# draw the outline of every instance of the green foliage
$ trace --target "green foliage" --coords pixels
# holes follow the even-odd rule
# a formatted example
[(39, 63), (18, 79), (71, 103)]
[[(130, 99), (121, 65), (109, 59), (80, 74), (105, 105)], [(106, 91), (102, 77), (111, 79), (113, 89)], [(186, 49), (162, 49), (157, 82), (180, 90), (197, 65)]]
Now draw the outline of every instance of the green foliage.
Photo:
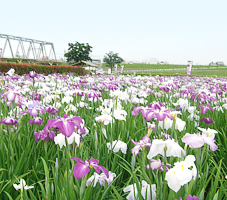
[(0, 63), (0, 72), (4, 73), (8, 72), (11, 68), (15, 69), (15, 73), (16, 73), (19, 75), (27, 74), (31, 71), (35, 71), (36, 73), (43, 74), (43, 73), (46, 75), (54, 73), (66, 74), (67, 73), (73, 73), (78, 75), (82, 75), (84, 74), (84, 70), (82, 67), (76, 66), (65, 66), (51, 65), (53, 66), (47, 65), (39, 65), (27, 64), (9, 63)]
[[(129, 150), (136, 146), (131, 142), (131, 138), (138, 142), (147, 132), (146, 124), (141, 113), (135, 117), (130, 115), (135, 105), (122, 101), (121, 103), (124, 109), (128, 114), (125, 121), (116, 121), (112, 124), (106, 125), (106, 130), (108, 134), (108, 140), (102, 135), (101, 124), (97, 123), (94, 116), (98, 114), (96, 108), (101, 107), (101, 101), (91, 102), (85, 98), (85, 102), (95, 109), (88, 109), (84, 107), (78, 107), (77, 112), (70, 111), (70, 115), (79, 116), (85, 120), (85, 125), (89, 130), (89, 134), (83, 138), (83, 142), (78, 146), (74, 143), (61, 148), (52, 141), (44, 141), (40, 140), (37, 144), (33, 134), (38, 131), (43, 129), (48, 119), (55, 118), (49, 114), (43, 114), (39, 115), (45, 120), (45, 123), (40, 125), (28, 124), (28, 120), (33, 118), (28, 114), (20, 117), (18, 130), (11, 131), (11, 126), (0, 124), (0, 149), (1, 153), (0, 160), (0, 199), (46, 199), (50, 200), (54, 199), (59, 200), (70, 199), (125, 199), (128, 194), (123, 192), (123, 189), (129, 185), (136, 183), (138, 190), (138, 198), (142, 199), (140, 192), (142, 188), (141, 181), (144, 180), (151, 184), (157, 184), (157, 199), (186, 199), (188, 194), (195, 195), (201, 199), (207, 200), (214, 199), (226, 199), (227, 195), (227, 191), (226, 187), (227, 181), (225, 178), (227, 170), (226, 154), (227, 150), (227, 125), (226, 123), (227, 111), (222, 112), (217, 110), (207, 113), (208, 117), (215, 118), (215, 123), (209, 125), (209, 128), (215, 129), (219, 132), (215, 137), (218, 148), (215, 152), (210, 151), (208, 145), (205, 146), (200, 149), (190, 149), (187, 145), (185, 148), (187, 155), (203, 155), (196, 157), (196, 165), (198, 169), (198, 177), (183, 187), (176, 193), (169, 189), (165, 180), (165, 172), (146, 170), (146, 166), (150, 162), (145, 156), (150, 151), (147, 147), (134, 158)], [(117, 174), (111, 184), (101, 188), (98, 182), (96, 187), (90, 186), (86, 187), (86, 182), (93, 174), (96, 171), (92, 168), (88, 175), (79, 180), (75, 179), (72, 173), (76, 161), (70, 159), (75, 156), (84, 160), (93, 157), (98, 160), (100, 165)], [(189, 113), (183, 112), (180, 118), (187, 122), (187, 129), (181, 132), (169, 129), (166, 133), (177, 136), (180, 146), (185, 147), (181, 139), (187, 132), (194, 133), (198, 131), (192, 122), (187, 117)], [(109, 151), (106, 146), (107, 142), (111, 142), (118, 139), (126, 142), (128, 147), (127, 154), (121, 152), (115, 153), (111, 150)], [(20, 178), (24, 178), (28, 186), (34, 186), (32, 190), (17, 191), (13, 188), (13, 184), (18, 184)], [(169, 97), (165, 95), (159, 98), (153, 94), (147, 97), (148, 102), (158, 101), (162, 102), (169, 103)], [(15, 106), (8, 107), (4, 101), (0, 105), (3, 114), (0, 119), (3, 119)], [(151, 137), (158, 138), (163, 131), (158, 125), (156, 120), (155, 122), (157, 127), (152, 133)], [(73, 106), (84, 100), (79, 96), (73, 96)], [(65, 102), (59, 110), (58, 116), (63, 116), (65, 113), (64, 109), (67, 104)], [(172, 164), (180, 160), (178, 158), (168, 157), (166, 162)], [(109, 91), (102, 91), (103, 99), (109, 99)], [(195, 102), (189, 99), (190, 104), (197, 107), (201, 104), (199, 101)], [(63, 93), (60, 99), (55, 99), (53, 104), (60, 102), (64, 95)], [(159, 88), (149, 87), (154, 91), (159, 91)], [(173, 97), (171, 102), (176, 102), (177, 98)], [(58, 158), (58, 167), (54, 166)], [(174, 105), (170, 104), (171, 109), (175, 109)], [(32, 69), (29, 64), (26, 69)], [(2, 130), (7, 128), (7, 133)], [(160, 155), (159, 159), (164, 159)], [(95, 133), (99, 139), (96, 139)], [(200, 117), (204, 116), (200, 113)]]
[(112, 71), (112, 67), (115, 65), (113, 64), (118, 64), (123, 62), (124, 61), (120, 56), (119, 58), (118, 53), (113, 53), (111, 50), (108, 54), (107, 52), (105, 56), (104, 54), (103, 62), (107, 64), (108, 67), (111, 67), (111, 73)]
[(83, 43), (76, 42), (75, 44), (71, 43), (68, 43), (69, 46), (68, 51), (64, 56), (67, 58), (67, 62), (70, 63), (76, 63), (80, 61), (92, 61), (92, 60), (89, 56), (90, 52), (92, 52), (92, 48), (87, 42), (86, 45)]

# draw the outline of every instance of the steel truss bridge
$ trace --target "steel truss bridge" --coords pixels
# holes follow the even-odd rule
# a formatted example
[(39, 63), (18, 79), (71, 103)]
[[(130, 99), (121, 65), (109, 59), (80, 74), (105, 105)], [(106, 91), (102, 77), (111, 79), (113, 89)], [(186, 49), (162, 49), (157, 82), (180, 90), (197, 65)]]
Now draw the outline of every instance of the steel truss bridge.
[[(47, 63), (52, 65), (54, 63), (61, 63), (57, 61), (53, 43), (38, 40), (9, 35), (3, 34), (0, 33), (0, 40), (1, 38), (5, 39), (5, 43), (1, 51), (2, 51), (0, 57), (0, 58), (3, 62), (4, 60), (8, 62), (11, 61), (15, 61), (20, 63), (25, 61), (26, 62), (31, 63), (29, 62), (38, 63), (36, 62), (43, 63)], [(10, 58), (5, 58), (4, 55), (5, 52), (7, 47), (7, 43), (8, 45), (10, 50), (11, 56)], [(12, 41), (17, 41), (16, 50), (14, 47), (13, 49)], [(19, 50), (21, 51), (22, 55), (18, 55)], [(15, 52), (17, 53), (15, 55), (14, 51)], [(28, 46), (28, 48), (24, 47)]]

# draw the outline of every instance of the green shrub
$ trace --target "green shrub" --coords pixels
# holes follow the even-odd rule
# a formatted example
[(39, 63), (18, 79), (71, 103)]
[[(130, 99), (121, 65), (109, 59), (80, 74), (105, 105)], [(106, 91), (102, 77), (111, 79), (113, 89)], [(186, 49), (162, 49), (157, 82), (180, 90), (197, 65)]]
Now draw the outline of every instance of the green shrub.
[(19, 75), (27, 74), (31, 71), (35, 71), (36, 73), (48, 75), (48, 74), (57, 73), (63, 74), (71, 73), (79, 75), (83, 75), (84, 74), (84, 70), (82, 67), (78, 66), (65, 66), (51, 65), (53, 66), (47, 65), (41, 65), (27, 64), (9, 63), (0, 63), (0, 72), (4, 73), (8, 72), (11, 68), (15, 69), (15, 73), (16, 73)]

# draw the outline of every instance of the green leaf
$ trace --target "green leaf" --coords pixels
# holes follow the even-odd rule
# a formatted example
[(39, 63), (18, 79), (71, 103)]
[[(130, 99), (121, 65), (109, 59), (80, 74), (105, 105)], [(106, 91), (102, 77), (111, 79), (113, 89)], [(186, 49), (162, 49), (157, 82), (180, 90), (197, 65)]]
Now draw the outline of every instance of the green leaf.
[(204, 198), (204, 187), (200, 193), (199, 198), (201, 200), (205, 199)]
[(218, 200), (219, 191), (218, 190), (213, 199), (214, 200)]
[(41, 156), (41, 158), (43, 163), (45, 174), (45, 184), (46, 194), (49, 198), (51, 194), (50, 195), (50, 191), (51, 187), (50, 189), (49, 178), (49, 170), (45, 161)]
[(116, 189), (112, 184), (111, 187), (113, 189), (114, 193), (117, 197), (117, 199), (122, 199), (122, 198)]
[(14, 200), (10, 194), (5, 191), (3, 192), (8, 196), (9, 200)]
[(43, 199), (47, 198), (46, 195), (46, 194), (43, 184), (40, 182), (38, 182), (41, 188), (42, 195)]

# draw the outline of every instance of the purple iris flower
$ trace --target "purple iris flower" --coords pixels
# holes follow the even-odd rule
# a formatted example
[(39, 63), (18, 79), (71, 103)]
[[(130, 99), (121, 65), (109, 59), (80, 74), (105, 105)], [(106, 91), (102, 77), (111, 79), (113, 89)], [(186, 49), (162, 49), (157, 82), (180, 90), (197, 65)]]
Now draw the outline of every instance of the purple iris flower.
[(216, 94), (220, 95), (224, 92), (222, 90), (215, 87), (211, 89), (212, 94), (213, 93), (218, 93)]
[(202, 114), (205, 114), (208, 110), (208, 109), (212, 111), (213, 113), (214, 111), (211, 107), (210, 108), (208, 104), (204, 105), (200, 105), (197, 107), (202, 109), (201, 110)]
[(105, 167), (98, 165), (99, 161), (94, 159), (92, 156), (88, 162), (87, 160), (83, 161), (82, 159), (75, 157), (72, 158), (72, 160), (76, 160), (77, 161), (77, 165), (76, 163), (73, 170), (73, 173), (76, 179), (78, 180), (83, 177), (87, 174), (88, 174), (92, 167), (93, 168), (94, 168), (99, 175), (100, 171), (103, 171), (107, 178), (109, 178), (109, 174), (107, 169)]
[(198, 97), (198, 100), (201, 100), (202, 104), (203, 103), (207, 101), (207, 97), (209, 97), (205, 94), (207, 93), (201, 92)]
[(138, 155), (140, 150), (142, 150), (142, 147), (151, 147), (150, 138), (149, 139), (148, 135), (145, 135), (139, 142), (135, 142), (132, 138), (131, 140), (136, 146), (132, 149), (130, 150), (133, 156), (135, 154), (136, 157)]
[(45, 108), (46, 112), (51, 114), (54, 115), (58, 113), (59, 111), (59, 110), (51, 106), (49, 106)]
[[(180, 111), (182, 114), (182, 108), (181, 107), (177, 107), (176, 110), (176, 111)], [(175, 110), (175, 109), (174, 108), (174, 110)]]
[(217, 98), (214, 96), (209, 96), (208, 99), (210, 101), (217, 101)]
[(29, 75), (30, 78), (34, 78), (38, 76), (38, 74), (34, 71), (30, 71), (28, 75)]
[(141, 111), (142, 115), (147, 119), (145, 120), (149, 121), (153, 118), (157, 118), (158, 121), (162, 121), (167, 117), (171, 119), (172, 120), (175, 118), (170, 114), (170, 110), (161, 110), (160, 108), (164, 106), (160, 103), (156, 103), (158, 104), (151, 104), (147, 107), (139, 106), (140, 107), (135, 107), (133, 111), (131, 113), (132, 116), (135, 116), (139, 114), (139, 111)]
[(195, 92), (191, 94), (191, 100), (194, 101), (198, 95), (199, 94)]
[(194, 195), (193, 196), (189, 195), (188, 195), (186, 199), (187, 200), (199, 200), (199, 198)]
[(186, 133), (184, 137), (182, 138), (182, 142), (183, 142), (189, 145), (190, 148), (198, 148), (202, 147), (206, 142), (209, 146), (210, 144), (210, 148), (213, 152), (214, 151), (219, 147), (214, 143), (215, 141), (215, 140), (209, 137), (205, 134), (200, 135), (199, 133), (197, 134), (192, 134)]
[(36, 117), (39, 113), (40, 112), (44, 114), (46, 113), (45, 108), (44, 106), (39, 103), (41, 102), (35, 101), (31, 102), (33, 103), (28, 104), (27, 108), (26, 110), (21, 112), (21, 115), (26, 115), (24, 114), (31, 113), (29, 114), (33, 117)]
[(34, 96), (34, 100), (39, 101), (41, 100), (41, 94), (35, 93)]
[(6, 92), (2, 95), (4, 98), (5, 99), (7, 99), (7, 107), (8, 105), (9, 107), (14, 100), (15, 104), (18, 104), (18, 106), (20, 106), (24, 103), (22, 103), (22, 99), (23, 97), (21, 93), (15, 90), (10, 90)]
[(188, 90), (183, 90), (180, 92), (180, 96), (184, 96), (182, 95), (185, 94), (188, 96), (190, 93), (190, 91)]
[(86, 132), (85, 128), (82, 126), (81, 128), (81, 123), (83, 126), (83, 122), (81, 118), (77, 116), (71, 118), (69, 117), (65, 114), (62, 118), (60, 117), (55, 118), (57, 119), (49, 119), (47, 123), (44, 128), (45, 132), (46, 131), (53, 127), (53, 128), (57, 129), (55, 128), (59, 129), (60, 132), (67, 137), (70, 137), (74, 131), (80, 130), (81, 134), (85, 134)]
[(78, 94), (76, 95), (80, 96), (84, 96), (84, 92), (80, 91), (76, 93)]
[(211, 118), (204, 118), (199, 121), (206, 121), (204, 122), (208, 124), (213, 123), (213, 120)]
[(157, 109), (155, 110), (154, 110), (148, 113), (146, 117), (146, 120), (149, 121), (153, 118), (157, 118), (158, 121), (162, 121), (167, 117), (172, 120), (175, 118), (170, 114), (170, 110), (161, 110)]
[(97, 97), (96, 93), (88, 93), (87, 96), (87, 98), (93, 98)]
[(52, 131), (47, 131), (41, 130), (43, 131), (35, 132), (34, 135), (36, 139), (36, 142), (39, 142), (39, 139), (48, 141), (50, 139), (52, 141), (54, 141), (55, 133)]
[[(153, 171), (158, 170), (156, 169), (160, 169), (163, 173), (164, 171), (164, 165), (163, 161), (162, 163), (160, 159), (156, 160), (154, 159), (150, 159), (150, 164), (146, 166), (147, 169), (151, 169)], [(172, 167), (172, 165), (168, 164), (166, 164), (166, 173), (168, 170), (167, 166), (168, 167)]]
[(0, 123), (0, 124), (11, 125), (16, 125), (16, 123), (19, 127), (19, 124), (17, 120), (11, 117), (7, 117), (7, 118), (1, 120)]
[(131, 113), (132, 116), (135, 116), (139, 114), (139, 112), (140, 110), (142, 114), (145, 118), (149, 110), (149, 108), (148, 107), (138, 106), (140, 107), (135, 107)]
[(160, 90), (163, 90), (168, 93), (170, 89), (167, 87), (160, 87)]
[(158, 102), (152, 102), (154, 103), (150, 103), (148, 107), (150, 108), (157, 109), (161, 109), (161, 107), (165, 107), (165, 104)]
[(26, 115), (24, 114), (31, 113), (29, 114), (33, 117), (36, 117), (39, 113), (40, 112), (44, 114), (45, 114), (46, 111), (44, 109), (36, 107), (37, 108), (33, 108), (27, 109), (26, 110), (21, 112), (21, 115)]
[[(28, 109), (37, 108), (37, 107), (45, 109), (44, 108), (46, 107), (44, 106), (38, 101), (31, 101), (27, 106)], [(32, 102), (32, 103), (31, 104), (31, 102)]]
[(38, 125), (36, 124), (40, 124), (44, 123), (44, 120), (42, 118), (38, 117), (34, 118), (33, 119), (28, 121), (29, 124), (33, 124), (31, 123)]
[(139, 112), (140, 110), (142, 114), (145, 119), (150, 111), (151, 112), (155, 109), (146, 107), (140, 106), (139, 107), (135, 107), (131, 113), (132, 116), (135, 116), (139, 114)]
[(103, 96), (102, 93), (96, 93), (96, 96), (99, 98)]

